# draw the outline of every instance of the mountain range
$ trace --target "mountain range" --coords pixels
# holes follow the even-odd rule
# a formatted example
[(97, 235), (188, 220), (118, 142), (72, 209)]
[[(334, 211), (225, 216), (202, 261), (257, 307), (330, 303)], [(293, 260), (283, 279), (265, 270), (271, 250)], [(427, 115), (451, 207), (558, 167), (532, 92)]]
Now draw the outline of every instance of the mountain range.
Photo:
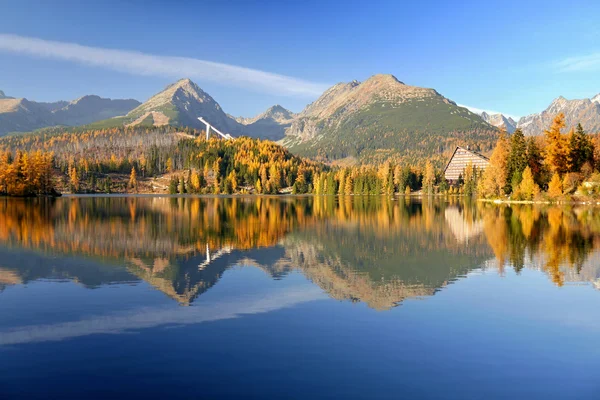
[(521, 118), (518, 122), (517, 127), (523, 130), (525, 135), (540, 135), (550, 126), (554, 117), (560, 113), (564, 113), (565, 117), (566, 129), (570, 129), (581, 123), (583, 127), (587, 132), (594, 133), (600, 132), (600, 93), (594, 97), (589, 99), (581, 99), (569, 100), (561, 96), (557, 98), (550, 104), (548, 108), (540, 113), (529, 115)]
[(26, 132), (45, 127), (62, 125), (67, 126), (79, 126), (126, 113), (140, 104), (137, 100), (112, 100), (93, 95), (84, 96), (71, 102), (61, 101), (49, 103), (30, 101), (24, 98), (17, 98), (6, 96), (4, 92), (0, 91), (0, 136), (12, 132)]
[(440, 161), (458, 145), (468, 145), (480, 152), (489, 152), (493, 147), (500, 127), (511, 133), (519, 126), (527, 135), (541, 134), (558, 112), (565, 112), (568, 127), (580, 122), (588, 132), (600, 131), (600, 95), (591, 99), (569, 100), (559, 96), (545, 111), (522, 118), (517, 122), (503, 114), (477, 113), (456, 104), (433, 89), (407, 85), (392, 75), (379, 74), (373, 76), (363, 82), (355, 81), (335, 84), (298, 114), (294, 113), (277, 104), (253, 118), (235, 117), (225, 112), (216, 100), (189, 79), (182, 79), (170, 85), (143, 103), (133, 100), (113, 100), (91, 95), (69, 102), (64, 101), (45, 103), (10, 97), (0, 90), (0, 135), (10, 132), (25, 132), (49, 126), (75, 126), (86, 125), (92, 128), (127, 126), (154, 126), (169, 125), (201, 129), (205, 126), (197, 118), (202, 117), (222, 132), (276, 141), (300, 155), (331, 162), (379, 162), (389, 159), (405, 159), (413, 163), (426, 157)]
[(132, 126), (156, 126), (169, 125), (204, 129), (205, 125), (197, 119), (202, 117), (219, 130), (236, 136), (245, 135), (263, 139), (278, 140), (283, 138), (285, 129), (291, 124), (294, 114), (290, 111), (278, 105), (272, 107), (263, 113), (253, 118), (236, 118), (224, 112), (220, 105), (207, 93), (189, 79), (182, 79), (164, 88), (165, 89), (130, 111), (125, 115), (95, 122), (91, 127)]
[(276, 141), (301, 155), (328, 161), (347, 159), (353, 162), (375, 162), (390, 158), (408, 158), (412, 161), (421, 160), (425, 157), (442, 158), (457, 145), (470, 145), (480, 151), (489, 151), (494, 145), (497, 129), (474, 113), (446, 98), (433, 89), (406, 85), (391, 75), (375, 75), (361, 83), (357, 81), (336, 84), (297, 115), (277, 104), (254, 118), (234, 117), (226, 113), (212, 97), (189, 79), (181, 79), (141, 104), (134, 100), (116, 100), (102, 99), (96, 96), (86, 96), (73, 102), (37, 103), (22, 99), (4, 99), (0, 101), (4, 106), (0, 111), (1, 132), (26, 131), (52, 125), (88, 125), (91, 129), (124, 126), (154, 126), (169, 125), (201, 129), (205, 126), (197, 119), (201, 116), (219, 130), (237, 136), (243, 135)]

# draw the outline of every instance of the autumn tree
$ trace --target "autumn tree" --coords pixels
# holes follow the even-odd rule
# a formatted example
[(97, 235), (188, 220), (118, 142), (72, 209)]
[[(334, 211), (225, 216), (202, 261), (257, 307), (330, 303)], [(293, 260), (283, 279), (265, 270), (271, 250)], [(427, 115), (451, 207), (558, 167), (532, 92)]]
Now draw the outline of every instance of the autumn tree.
[(495, 148), (491, 156), (489, 165), (486, 169), (480, 182), (480, 193), (486, 197), (495, 197), (505, 195), (508, 181), (508, 159), (510, 152), (510, 148), (508, 140), (505, 133), (503, 131), (498, 140)]
[(201, 180), (200, 176), (201, 176), (195, 169), (191, 174), (190, 180), (191, 184), (191, 190), (195, 193), (199, 193), (201, 189)]
[(544, 132), (546, 140), (545, 157), (545, 163), (551, 172), (554, 173), (563, 174), (569, 171), (570, 162), (569, 157), (569, 148), (567, 138), (563, 135), (561, 131), (565, 126), (565, 117), (563, 113), (559, 113), (553, 120), (551, 127)]
[(130, 174), (129, 185), (130, 188), (137, 192), (138, 188), (137, 175), (135, 168), (136, 167), (133, 167)]
[(477, 183), (478, 179), (477, 172), (476, 168), (473, 166), (472, 162), (469, 162), (466, 167), (464, 171), (464, 175), (463, 194), (466, 196), (472, 196), (476, 194)]
[(258, 178), (255, 184), (255, 192), (256, 194), (260, 194), (263, 193), (263, 189), (262, 186), (260, 178), (259, 180)]
[(531, 169), (527, 166), (523, 172), (522, 179), (518, 188), (518, 193), (521, 198), (525, 200), (531, 200), (540, 192), (539, 186), (535, 183)]
[(433, 194), (435, 181), (435, 171), (432, 163), (428, 160), (426, 164), (424, 173), (423, 178), (423, 183), (422, 185), (424, 193), (429, 195)]
[(558, 172), (555, 172), (553, 175), (548, 188), (548, 195), (551, 197), (558, 197), (562, 195), (563, 194), (562, 181)]

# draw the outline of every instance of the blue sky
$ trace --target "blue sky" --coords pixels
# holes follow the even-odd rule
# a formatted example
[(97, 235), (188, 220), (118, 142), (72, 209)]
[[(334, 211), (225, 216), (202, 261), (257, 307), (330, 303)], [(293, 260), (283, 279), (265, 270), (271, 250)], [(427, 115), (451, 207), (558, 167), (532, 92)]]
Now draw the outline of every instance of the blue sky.
[[(298, 112), (315, 98), (320, 90), (338, 82), (365, 79), (376, 73), (391, 73), (407, 84), (434, 88), (457, 103), (518, 116), (541, 111), (559, 94), (569, 98), (590, 97), (600, 92), (600, 1), (485, 1), (481, 2), (403, 1), (213, 1), (209, 2), (109, 1), (88, 2), (0, 0), (0, 89), (13, 96), (42, 101), (67, 100), (91, 93), (113, 98), (134, 98), (143, 101), (179, 77), (190, 77), (219, 102), (225, 111), (235, 115), (252, 116), (277, 103)], [(120, 54), (105, 50), (123, 50)]]

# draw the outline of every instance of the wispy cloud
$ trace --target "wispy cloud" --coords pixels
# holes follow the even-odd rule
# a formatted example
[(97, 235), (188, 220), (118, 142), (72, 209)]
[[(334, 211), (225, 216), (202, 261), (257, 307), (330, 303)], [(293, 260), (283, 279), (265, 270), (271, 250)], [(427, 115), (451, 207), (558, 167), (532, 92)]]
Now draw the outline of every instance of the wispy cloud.
[(517, 121), (521, 117), (514, 115), (505, 113), (498, 111), (477, 108), (462, 104), (456, 104), (460, 107), (463, 107), (468, 109), (468, 110), (472, 112), (480, 115), (482, 112), (486, 112), (486, 113), (491, 115), (494, 114), (502, 114), (513, 119), (513, 120)]
[(555, 63), (555, 68), (560, 72), (589, 72), (600, 71), (600, 53), (592, 53), (587, 55), (568, 57)]
[(0, 34), (0, 51), (23, 54), (38, 57), (62, 60), (129, 73), (134, 75), (163, 76), (177, 79), (187, 77), (203, 81), (209, 81), (259, 91), (283, 95), (302, 96), (318, 96), (329, 86), (327, 85), (303, 80), (283, 75), (232, 65), (191, 58), (154, 55), (134, 51), (109, 49), (96, 47), (85, 46), (73, 43), (53, 41), (8, 34)]
[(57, 341), (97, 334), (119, 334), (168, 325), (188, 325), (220, 320), (238, 318), (251, 314), (266, 313), (304, 303), (329, 298), (322, 291), (313, 285), (308, 283), (286, 288), (277, 288), (266, 294), (239, 296), (232, 299), (206, 302), (190, 307), (151, 307), (99, 316), (94, 316), (79, 320), (52, 324), (24, 326), (6, 330), (0, 330), (0, 351), (3, 346), (38, 342)]

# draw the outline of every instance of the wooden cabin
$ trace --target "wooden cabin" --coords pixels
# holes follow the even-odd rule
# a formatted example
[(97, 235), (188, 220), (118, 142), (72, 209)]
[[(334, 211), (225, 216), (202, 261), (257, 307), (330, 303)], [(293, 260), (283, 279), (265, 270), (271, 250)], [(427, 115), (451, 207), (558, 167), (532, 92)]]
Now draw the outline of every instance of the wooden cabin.
[(444, 170), (444, 176), (447, 181), (452, 184), (457, 183), (462, 174), (464, 178), (464, 170), (470, 162), (479, 171), (485, 170), (489, 164), (489, 160), (487, 157), (463, 147), (457, 147)]

